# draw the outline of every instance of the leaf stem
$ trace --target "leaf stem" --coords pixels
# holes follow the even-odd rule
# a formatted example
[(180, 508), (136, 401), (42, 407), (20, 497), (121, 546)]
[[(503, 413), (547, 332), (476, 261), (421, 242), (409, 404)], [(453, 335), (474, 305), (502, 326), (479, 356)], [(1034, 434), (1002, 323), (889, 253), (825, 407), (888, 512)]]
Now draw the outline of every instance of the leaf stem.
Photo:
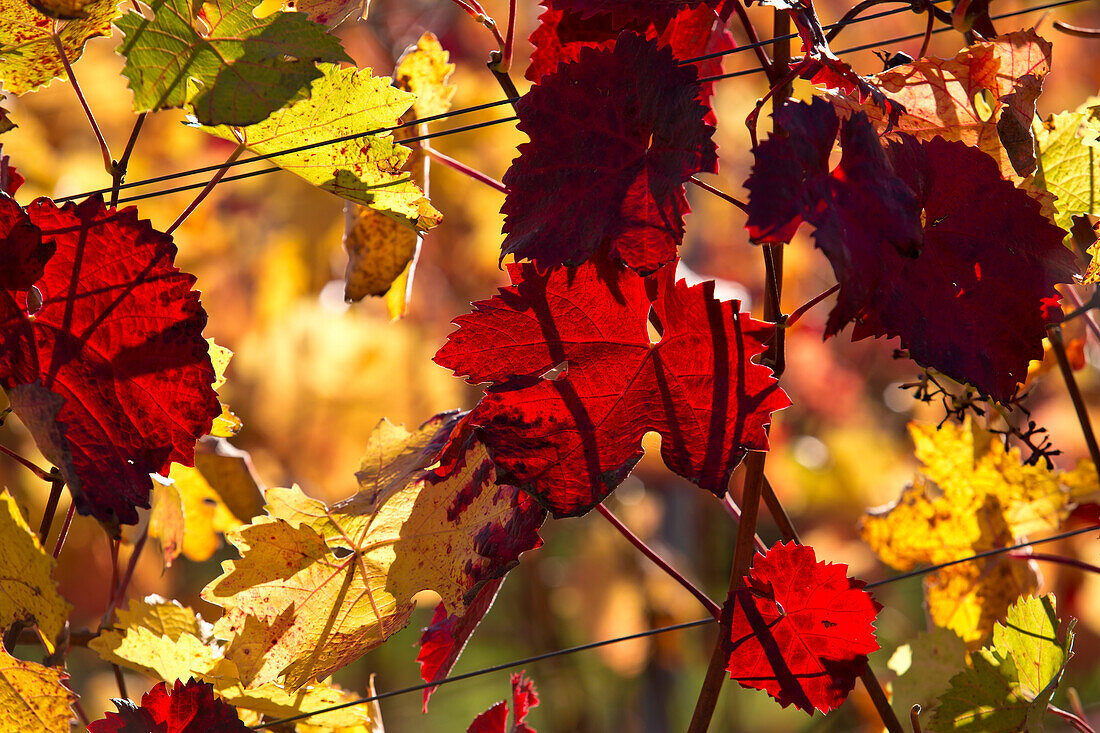
[(452, 0), (457, 4), (479, 23), (489, 29), (501, 50), (505, 49), (506, 43), (505, 39), (501, 35), (494, 18), (490, 16), (481, 4), (476, 0)]
[[(730, 494), (727, 492), (720, 503), (736, 522), (740, 523), (742, 514), (740, 508)], [(757, 533), (754, 533), (754, 543), (758, 552), (763, 553), (767, 552), (767, 547)]]
[(1081, 316), (1085, 319), (1086, 324), (1100, 343), (1100, 327), (1090, 311), (1097, 302), (1097, 297), (1100, 292), (1100, 288), (1095, 289), (1087, 305), (1072, 286), (1065, 288), (1066, 293), (1075, 306), (1075, 310), (1063, 318), (1063, 323), (1075, 317)]
[(1074, 728), (1081, 733), (1096, 733), (1095, 729), (1085, 720), (1074, 713), (1057, 707), (1049, 703), (1047, 709), (1052, 713), (1065, 720)]
[(614, 514), (602, 503), (595, 507), (603, 517), (647, 558), (675, 580), (696, 598), (716, 620), (720, 617), (721, 609), (717, 604), (672, 566), (654, 550), (635, 534)]
[(840, 286), (837, 284), (830, 288), (815, 297), (795, 310), (793, 313), (786, 317), (784, 324), (784, 328), (790, 328), (807, 312), (816, 305), (829, 296), (837, 292)]
[(424, 152), (439, 162), (455, 170), (500, 192), (506, 192), (506, 188), (502, 182), (455, 159), (441, 152), (424, 142), (420, 145)]
[(1100, 574), (1100, 567), (1077, 559), (1049, 553), (1029, 553), (1015, 551), (1006, 553), (1006, 556), (1015, 559), (1044, 561), (1063, 565), (1076, 568), (1090, 573)]
[(121, 698), (125, 699), (129, 699), (129, 697), (121, 668), (117, 663), (112, 663), (112, 666), (116, 682)]
[(112, 168), (113, 179), (111, 193), (110, 204), (111, 208), (116, 208), (121, 186), (124, 181), (129, 161), (148, 113), (143, 112), (138, 115), (121, 159), (113, 163)]
[(1047, 327), (1047, 334), (1057, 358), (1059, 366), (1075, 409), (1095, 470), (1100, 471), (1100, 447), (1097, 443), (1085, 403), (1075, 378), (1065, 350), (1062, 331), (1060, 325), (1053, 325)]
[[(101, 627), (107, 625), (111, 622), (118, 604), (123, 600), (130, 584), (138, 560), (146, 543), (149, 527), (147, 522), (137, 540), (132, 551), (124, 574), (113, 591), (111, 600), (101, 620)], [(120, 542), (115, 542), (116, 553), (115, 560), (115, 567), (117, 572), (117, 548)]]
[(913, 733), (922, 733), (921, 726), (919, 720), (919, 713), (921, 712), (921, 708), (920, 704), (914, 704), (910, 710), (910, 720)]
[(0, 452), (14, 459), (33, 473), (39, 478), (45, 481), (52, 481), (52, 474), (46, 471), (20, 455), (0, 444)]
[(78, 82), (59, 36), (55, 30), (51, 37), (67, 74), (69, 80), (80, 103), (90, 123), (91, 127), (100, 147), (105, 170), (109, 175), (113, 174), (112, 156), (106, 141), (102, 133)]
[(58, 558), (66, 538), (76, 509), (75, 502), (71, 502), (67, 512), (52, 553), (54, 559)]
[(241, 142), (234, 150), (198, 195), (177, 218), (165, 233), (172, 234), (209, 194), (220, 181), (235, 161), (245, 152), (246, 146)]
[(508, 25), (503, 52), (503, 58), (501, 62), (500, 70), (505, 71), (510, 70), (512, 59), (514, 44), (514, 36), (517, 8), (517, 0), (510, 0), (509, 5), (509, 16)]
[[(741, 585), (744, 577), (748, 572), (754, 552), (754, 537), (758, 514), (766, 453), (752, 451), (746, 458), (746, 476), (742, 499), (742, 514), (736, 538), (727, 600), (727, 604)], [(715, 643), (689, 728), (687, 733), (705, 733), (709, 727), (722, 685), (725, 679), (729, 658), (729, 651), (727, 645), (730, 619), (726, 619), (724, 614), (719, 624), (718, 637)]]
[(927, 15), (926, 28), (918, 58), (925, 58), (927, 55), (932, 35), (935, 18), (935, 8), (929, 0), (925, 0)]
[(743, 212), (748, 213), (747, 204), (724, 192), (710, 184), (700, 179), (696, 176), (693, 176), (688, 180), (700, 188), (713, 194), (732, 204), (738, 208)]
[(40, 541), (44, 548), (53, 521), (63, 488), (65, 484), (64, 480), (56, 470), (50, 478), (51, 488), (39, 530)]
[[(724, 7), (731, 8), (735, 12), (748, 39), (753, 48), (758, 61), (769, 80), (777, 73), (778, 63), (774, 63), (769, 59), (757, 32), (741, 0), (732, 0)], [(725, 22), (728, 18), (729, 12), (727, 9), (722, 20)]]

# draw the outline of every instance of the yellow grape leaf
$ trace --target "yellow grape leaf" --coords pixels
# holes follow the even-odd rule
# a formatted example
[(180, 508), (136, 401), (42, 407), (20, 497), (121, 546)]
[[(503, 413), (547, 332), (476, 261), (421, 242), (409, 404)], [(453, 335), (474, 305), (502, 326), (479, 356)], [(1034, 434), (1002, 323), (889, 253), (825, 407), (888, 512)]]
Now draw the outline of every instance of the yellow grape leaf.
[(301, 12), (307, 14), (311, 20), (331, 28), (335, 27), (350, 17), (355, 21), (366, 17), (370, 0), (285, 0), (281, 9), (288, 12)]
[[(357, 303), (367, 295), (376, 296), (386, 295), (409, 267), (418, 246), (418, 234), (414, 229), (398, 221), (384, 216), (371, 208), (348, 202), (345, 206), (345, 222), (344, 246), (348, 254), (348, 262), (345, 274), (345, 300)], [(404, 304), (404, 284), (400, 287)]]
[(97, 0), (35, 0), (33, 7), (52, 18), (65, 20), (83, 18), (87, 17), (87, 8)]
[[(972, 428), (969, 418), (963, 425), (945, 424), (942, 429), (911, 423), (910, 429), (923, 470), (893, 505), (867, 513), (861, 523), (861, 535), (884, 562), (900, 570), (908, 570), (920, 564), (939, 564), (1014, 543), (1031, 533), (1053, 531), (1059, 527), (1077, 501), (1097, 491), (1097, 475), (1089, 462), (1082, 462), (1074, 471), (1060, 472), (1022, 464), (1018, 450), (1006, 451), (997, 436)], [(1030, 564), (999, 555), (939, 570), (925, 578), (925, 590), (930, 614), (936, 624), (952, 630), (972, 644), (984, 638), (1018, 595), (1035, 590), (1039, 579)]]
[(414, 260), (409, 263), (402, 272), (393, 282), (384, 297), (387, 309), (387, 314), (392, 322), (402, 318), (407, 314), (409, 301), (411, 294), (411, 283), (413, 275)]
[[(226, 382), (225, 371), (233, 355), (230, 349), (217, 345), (212, 339), (208, 339), (210, 347), (209, 351), (215, 374), (215, 380), (212, 386), (217, 392)], [(223, 438), (232, 437), (238, 433), (242, 426), (241, 420), (233, 413), (229, 409), (227, 405), (221, 402), (222, 414), (215, 418), (209, 434), (216, 437)]]
[[(1016, 154), (1021, 176), (1031, 172), (1025, 162), (1029, 154), (1034, 168), (1033, 141), (1030, 131), (1036, 97), (1050, 68), (1051, 44), (1030, 29), (1007, 34), (990, 41), (982, 41), (960, 51), (952, 58), (925, 58), (887, 70), (871, 77), (872, 83), (881, 88), (888, 98), (903, 105), (906, 110), (889, 130), (887, 137), (905, 132), (925, 141), (940, 136), (979, 148), (995, 159), (1005, 177), (1011, 180), (1018, 174), (1012, 159)], [(815, 90), (842, 110), (864, 111), (882, 134), (890, 123), (888, 115), (870, 99), (861, 104), (857, 99), (834, 92)]]
[(65, 75), (64, 65), (54, 42), (54, 36), (58, 38), (70, 63), (75, 63), (81, 57), (86, 41), (95, 36), (110, 36), (112, 22), (118, 15), (118, 0), (94, 0), (83, 5), (81, 11), (84, 17), (69, 21), (54, 20), (25, 0), (0, 0), (0, 80), (5, 90), (20, 95)]
[(15, 659), (0, 645), (0, 731), (26, 733), (69, 733), (71, 716), (70, 705), (76, 698), (63, 683), (67, 676), (63, 669)]
[(58, 592), (51, 575), (56, 562), (42, 547), (37, 536), (29, 528), (13, 498), (4, 490), (0, 495), (0, 557), (0, 578), (3, 584), (3, 591), (0, 595), (0, 630), (6, 629), (16, 622), (34, 623), (49, 654), (54, 652), (54, 641), (63, 629), (72, 607)]
[(394, 85), (416, 95), (413, 109), (417, 118), (423, 118), (441, 114), (449, 110), (455, 93), (455, 85), (446, 84), (456, 66), (449, 62), (449, 53), (443, 49), (436, 36), (430, 32), (425, 32), (415, 45), (405, 50), (396, 67), (394, 77)]
[[(148, 531), (149, 536), (156, 538), (160, 541), (165, 567), (170, 567), (182, 550), (185, 539), (185, 517), (180, 492), (176, 483), (164, 484), (155, 481), (152, 489)], [(180, 464), (172, 464), (174, 469)]]
[[(334, 64), (317, 64), (323, 75), (312, 83), (310, 97), (286, 106), (259, 123), (245, 127), (201, 127), (211, 134), (241, 143), (256, 154), (264, 154), (393, 126), (413, 102), (414, 96), (390, 86), (390, 78), (372, 76), (370, 69), (341, 68)], [(376, 134), (270, 158), (273, 163), (338, 196), (365, 205), (423, 231), (438, 225), (441, 217), (403, 167), (409, 155), (409, 149), (397, 144), (390, 134)]]
[(267, 515), (227, 535), (241, 553), (241, 559), (222, 563), (223, 574), (202, 591), (204, 600), (223, 607), (224, 613), (215, 626), (216, 637), (230, 639), (225, 657), (236, 664), (242, 680), (251, 687), (285, 677), (285, 686), (293, 690), (344, 667), (406, 625), (412, 615), (414, 594), (426, 589), (437, 591), (449, 613), (461, 612), (484, 583), (501, 576), (517, 563), (519, 554), (540, 544), (537, 529), (546, 513), (525, 494), (494, 482), (495, 470), (483, 446), (471, 438), (453, 450), (458, 459), (448, 461), (445, 478), (424, 469), (435, 461), (460, 417), (452, 413), (436, 416), (414, 434), (383, 422), (371, 436), (358, 478), (361, 491), (348, 499), (331, 506), (305, 496), (298, 488), (267, 490)]
[(1072, 216), (1083, 214), (1100, 215), (1100, 143), (1097, 138), (1100, 134), (1100, 98), (1093, 97), (1074, 111), (1054, 114), (1042, 124), (1035, 124), (1035, 132), (1039, 155), (1039, 163), (1034, 176), (1035, 183), (1057, 197), (1055, 223), (1066, 231), (1070, 231)]
[[(354, 696), (332, 685), (313, 684), (292, 693), (275, 684), (266, 684), (254, 689), (245, 689), (234, 664), (221, 657), (222, 645), (212, 636), (212, 627), (190, 609), (175, 602), (149, 595), (144, 601), (132, 600), (127, 610), (120, 610), (114, 627), (104, 631), (88, 645), (105, 660), (168, 682), (194, 676), (214, 685), (218, 697), (231, 705), (275, 718), (289, 717), (302, 712), (317, 710), (352, 700)], [(317, 716), (310, 720), (322, 730), (356, 729), (360, 726), (370, 726), (381, 716), (365, 706), (355, 706)]]

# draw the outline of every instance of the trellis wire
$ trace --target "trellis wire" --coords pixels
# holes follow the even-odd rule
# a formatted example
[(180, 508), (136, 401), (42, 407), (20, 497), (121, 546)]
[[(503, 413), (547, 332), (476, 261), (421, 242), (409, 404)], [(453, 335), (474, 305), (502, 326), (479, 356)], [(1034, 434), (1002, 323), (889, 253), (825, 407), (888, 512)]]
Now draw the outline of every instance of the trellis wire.
[[(515, 103), (519, 97), (499, 100), (450, 111), (389, 127), (385, 127), (263, 154), (226, 164), (216, 164), (121, 184), (119, 191), (216, 171), (222, 168), (230, 168), (375, 135), (388, 133), (425, 123), (435, 122), (461, 115)], [(680, 65), (685, 65), (751, 50), (785, 40), (797, 37), (797, 34), (789, 34), (681, 61)], [(912, 5), (902, 7), (823, 26), (825, 30), (849, 26), (905, 12), (912, 12)], [(128, 197), (118, 202), (123, 203), (200, 188), (206, 185), (206, 181), (144, 195)], [(93, 195), (110, 193), (114, 188), (108, 187), (57, 198), (57, 203), (85, 198)], [(221, 183), (251, 177), (279, 169), (274, 168), (223, 178)], [(450, 131), (440, 131), (417, 139), (427, 139), (473, 128), (465, 127)], [(485, 126), (512, 121), (514, 116), (481, 124)], [(760, 73), (760, 68), (735, 73), (736, 76)], [(1062, 0), (1063, 5), (1084, 0)], [(934, 0), (933, 4), (940, 4), (949, 0)]]
[[(716, 621), (712, 616), (698, 620), (660, 627), (644, 631), (544, 653), (441, 679), (381, 693), (332, 706), (251, 726), (255, 730), (300, 720), (354, 706), (411, 693), (446, 684), (523, 666), (547, 659), (566, 655), (636, 639), (703, 626)], [(1100, 524), (1055, 534), (1049, 537), (985, 551), (963, 558), (900, 574), (883, 580), (868, 583), (862, 588), (869, 589), (920, 576), (951, 566), (1100, 530)]]

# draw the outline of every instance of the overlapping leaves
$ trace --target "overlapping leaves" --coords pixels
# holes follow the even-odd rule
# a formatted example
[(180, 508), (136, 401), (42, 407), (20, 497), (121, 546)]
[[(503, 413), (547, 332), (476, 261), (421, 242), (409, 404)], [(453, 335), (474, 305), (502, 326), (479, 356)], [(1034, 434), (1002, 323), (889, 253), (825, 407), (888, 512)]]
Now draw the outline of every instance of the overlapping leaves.
[[(583, 514), (597, 504), (622, 481), (642, 456), (641, 437), (651, 429), (661, 434), (663, 460), (672, 470), (718, 496), (724, 495), (728, 478), (747, 450), (766, 450), (770, 414), (791, 404), (766, 367), (755, 363), (773, 329), (738, 311), (739, 303), (715, 300), (711, 283), (689, 287), (667, 266), (648, 279), (608, 263), (589, 262), (573, 270), (557, 269), (541, 275), (533, 263), (509, 267), (512, 284), (490, 300), (476, 303), (474, 312), (454, 320), (459, 327), (434, 359), (474, 383), (493, 383), (468, 419), (478, 428), (503, 478), (533, 492), (557, 517)], [(663, 331), (659, 343), (651, 344), (646, 324), (651, 315)], [(555, 379), (542, 378), (556, 367), (560, 372)]]
[(17, 414), (34, 436), (40, 450), (60, 469), (79, 511), (114, 527), (137, 522), (136, 507), (149, 507), (150, 473), (168, 473), (171, 462), (192, 465), (196, 440), (208, 431), (221, 408), (212, 386), (215, 377), (203, 331), (207, 318), (192, 287), (196, 279), (174, 267), (175, 247), (170, 237), (155, 230), (131, 208), (116, 212), (97, 197), (58, 208), (50, 199), (38, 199), (22, 213), (10, 198), (1, 197), (0, 208), (12, 269), (5, 268), (0, 293), (0, 382)]

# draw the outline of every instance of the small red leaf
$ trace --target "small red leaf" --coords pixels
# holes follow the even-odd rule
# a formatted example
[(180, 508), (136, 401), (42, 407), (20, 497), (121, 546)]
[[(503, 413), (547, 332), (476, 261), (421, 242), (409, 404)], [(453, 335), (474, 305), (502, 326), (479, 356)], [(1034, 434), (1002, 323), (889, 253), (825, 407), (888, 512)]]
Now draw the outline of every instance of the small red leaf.
[(477, 716), (466, 733), (536, 733), (535, 729), (526, 724), (525, 720), (529, 710), (539, 704), (538, 696), (533, 682), (521, 672), (511, 675), (513, 695), (514, 724), (508, 728), (508, 706), (507, 701), (502, 700)]
[[(434, 359), (474, 383), (494, 382), (468, 419), (480, 431), (503, 480), (528, 490), (559, 517), (581, 515), (597, 504), (623, 480), (642, 455), (641, 437), (651, 429), (662, 435), (662, 457), (672, 470), (721, 497), (730, 474), (748, 450), (766, 450), (770, 413), (791, 404), (767, 367), (755, 363), (773, 329), (738, 312), (738, 303), (713, 299), (713, 281), (692, 287), (675, 280), (672, 265), (647, 278), (606, 263), (587, 263), (574, 270), (558, 269), (541, 275), (532, 263), (508, 268), (514, 284), (489, 301), (476, 303), (474, 313), (456, 318), (457, 329)], [(651, 313), (664, 330), (660, 343), (651, 345), (646, 325)], [(552, 379), (542, 377), (556, 367), (563, 369)]]
[(714, 129), (703, 121), (709, 109), (700, 102), (696, 68), (678, 65), (670, 49), (629, 31), (618, 36), (613, 50), (582, 48), (575, 63), (566, 64), (541, 79), (518, 103), (519, 128), (530, 136), (502, 180), (508, 189), (502, 211), (506, 216), (502, 254), (533, 259), (540, 269), (581, 264), (605, 245), (613, 257), (646, 274), (673, 260), (683, 236), (683, 218), (689, 209), (682, 185), (695, 173), (717, 171), (716, 146), (710, 138)]
[(214, 696), (212, 684), (192, 680), (185, 683), (177, 680), (171, 690), (166, 682), (161, 682), (142, 697), (142, 706), (138, 707), (128, 700), (115, 700), (118, 713), (107, 713), (105, 718), (87, 725), (89, 733), (229, 733), (248, 733), (250, 729), (242, 723), (234, 708)]
[[(207, 432), (221, 409), (213, 388), (214, 372), (202, 332), (207, 317), (192, 286), (196, 279), (173, 266), (176, 249), (170, 237), (156, 231), (131, 208), (119, 212), (105, 207), (101, 198), (95, 196), (78, 205), (71, 202), (60, 208), (44, 197), (28, 206), (28, 221), (42, 233), (38, 247), (24, 220), (6, 233), (5, 249), (14, 245), (23, 255), (17, 282), (4, 282), (0, 297), (0, 384), (8, 393), (13, 408), (32, 433), (43, 453), (61, 470), (81, 514), (92, 514), (110, 527), (137, 522), (136, 506), (149, 507), (150, 473), (166, 473), (171, 462), (193, 465), (195, 441)], [(11, 202), (5, 199), (0, 217), (11, 222)], [(42, 268), (43, 255), (51, 245), (57, 249)]]
[(727, 606), (724, 616), (731, 619), (731, 649), (727, 671), (744, 687), (765, 690), (784, 707), (792, 703), (811, 714), (814, 708), (826, 713), (842, 704), (871, 653), (879, 648), (872, 625), (881, 607), (863, 588), (864, 582), (846, 577), (847, 565), (817, 562), (813, 548), (790, 543), (774, 545), (765, 555), (757, 554), (749, 574)]
[[(479, 623), (491, 607), (503, 582), (502, 577), (485, 583), (467, 608), (460, 614), (447, 614), (445, 604), (441, 603), (437, 605), (430, 625), (423, 630), (419, 640), (420, 649), (416, 660), (421, 666), (421, 677), (426, 682), (437, 682), (447, 677)], [(428, 700), (438, 687), (434, 686), (425, 689), (423, 693), (423, 712), (427, 713)]]

